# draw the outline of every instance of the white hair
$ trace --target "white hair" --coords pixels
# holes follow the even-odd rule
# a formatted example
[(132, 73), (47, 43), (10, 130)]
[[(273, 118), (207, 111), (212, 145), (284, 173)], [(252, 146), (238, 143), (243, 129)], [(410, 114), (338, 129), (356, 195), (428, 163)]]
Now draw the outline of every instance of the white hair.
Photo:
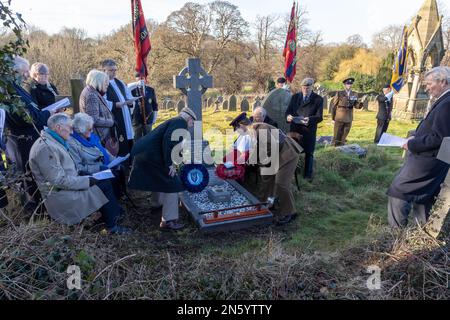
[(438, 66), (440, 67), (436, 67), (425, 73), (425, 78), (430, 77), (435, 81), (446, 81), (446, 85), (450, 85), (450, 67), (442, 66)]
[(30, 64), (28, 60), (24, 58), (19, 56), (15, 56), (14, 59), (14, 63), (13, 70), (15, 71), (19, 71), (23, 70), (23, 67), (27, 67), (25, 68), (29, 69)]
[(33, 64), (30, 69), (30, 74), (32, 78), (35, 78), (38, 74), (43, 73), (49, 73), (49, 68), (46, 64), (39, 62), (37, 62)]
[(58, 124), (71, 124), (72, 122), (70, 116), (64, 113), (58, 113), (53, 115), (48, 119), (47, 124), (47, 126), (52, 130), (54, 130)]
[(261, 112), (263, 118), (266, 118), (267, 114), (267, 111), (262, 107), (258, 107), (254, 109), (253, 112), (254, 114), (260, 112)]
[(85, 113), (78, 113), (74, 115), (73, 126), (73, 130), (78, 133), (85, 134), (88, 130), (89, 129), (93, 127), (94, 123), (94, 122), (93, 118), (89, 115)]
[(88, 74), (86, 80), (86, 85), (92, 86), (93, 88), (97, 90), (106, 91), (107, 87), (107, 83), (109, 80), (109, 78), (107, 74), (101, 71), (93, 69)]

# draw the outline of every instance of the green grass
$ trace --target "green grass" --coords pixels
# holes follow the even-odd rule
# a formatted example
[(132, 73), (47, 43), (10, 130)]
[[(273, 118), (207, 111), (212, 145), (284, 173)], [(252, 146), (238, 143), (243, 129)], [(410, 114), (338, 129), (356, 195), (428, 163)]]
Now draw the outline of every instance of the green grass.
[[(375, 221), (382, 224), (386, 224), (386, 214), (387, 197), (385, 193), (401, 164), (402, 149), (381, 149), (372, 144), (376, 126), (375, 112), (357, 111), (355, 115), (355, 120), (348, 139), (349, 144), (356, 143), (368, 149), (368, 156), (363, 159), (343, 154), (330, 147), (318, 146), (316, 152), (315, 178), (312, 183), (306, 182), (299, 175), (300, 191), (293, 185), (296, 202), (296, 207), (300, 215), (299, 219), (291, 226), (273, 231), (283, 236), (286, 247), (328, 251), (342, 249), (358, 241), (364, 241), (371, 223)], [(209, 109), (204, 112), (204, 131), (214, 128), (224, 133), (229, 128), (228, 123), (241, 112), (222, 111), (215, 113)], [(219, 245), (220, 253), (226, 256), (236, 256), (263, 246), (264, 242), (251, 237), (243, 237), (241, 241), (233, 239), (233, 245)], [(405, 136), (409, 130), (415, 129), (418, 123), (411, 121), (394, 121), (390, 125), (388, 132), (395, 135)], [(319, 125), (318, 136), (333, 136), (333, 125), (329, 115), (325, 114), (323, 122)], [(176, 115), (176, 112), (166, 112), (162, 111), (159, 122)], [(222, 143), (219, 137), (211, 137), (210, 141), (212, 146)], [(219, 247), (215, 244), (204, 248), (202, 252), (208, 253)], [(224, 238), (234, 237), (231, 235)]]

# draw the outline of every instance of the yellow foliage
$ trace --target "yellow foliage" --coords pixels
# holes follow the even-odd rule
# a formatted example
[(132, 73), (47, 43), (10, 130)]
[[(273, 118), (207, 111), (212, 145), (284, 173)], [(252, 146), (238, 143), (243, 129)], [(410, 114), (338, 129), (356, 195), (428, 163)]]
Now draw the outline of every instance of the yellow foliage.
[(373, 53), (366, 49), (359, 49), (355, 54), (352, 59), (344, 60), (340, 63), (339, 70), (336, 74), (334, 80), (336, 82), (341, 82), (346, 78), (353, 72), (357, 72), (361, 74), (376, 75), (378, 71), (381, 61), (380, 57), (377, 56)]

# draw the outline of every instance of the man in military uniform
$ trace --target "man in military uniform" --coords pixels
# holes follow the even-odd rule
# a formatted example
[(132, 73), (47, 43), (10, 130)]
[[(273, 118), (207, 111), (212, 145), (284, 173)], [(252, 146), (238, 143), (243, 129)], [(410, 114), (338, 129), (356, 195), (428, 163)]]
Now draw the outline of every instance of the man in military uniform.
[(383, 133), (387, 132), (388, 127), (392, 117), (392, 104), (393, 106), (392, 99), (394, 93), (391, 88), (389, 84), (383, 87), (383, 91), (377, 98), (378, 104), (379, 106), (377, 116), (376, 115), (377, 121), (377, 127), (375, 136), (374, 141), (375, 144), (378, 144), (380, 140)]
[(353, 84), (355, 80), (354, 78), (348, 78), (343, 81), (345, 88), (345, 90), (337, 92), (332, 102), (332, 119), (334, 122), (334, 131), (333, 146), (340, 146), (345, 145), (347, 137), (350, 131), (352, 125), (353, 119), (353, 108), (361, 109), (364, 105), (360, 102), (358, 102), (358, 98), (356, 93), (352, 89)]
[[(152, 125), (156, 123), (158, 110), (158, 105), (156, 97), (155, 90), (151, 87), (146, 84), (141, 82), (139, 74), (136, 74), (136, 82), (128, 85), (128, 87), (134, 97), (145, 97), (137, 100), (135, 106), (132, 116), (132, 121), (135, 137), (135, 141), (149, 133), (152, 129)], [(142, 113), (142, 100), (144, 100), (144, 106), (145, 116)], [(144, 123), (144, 116), (146, 121)]]

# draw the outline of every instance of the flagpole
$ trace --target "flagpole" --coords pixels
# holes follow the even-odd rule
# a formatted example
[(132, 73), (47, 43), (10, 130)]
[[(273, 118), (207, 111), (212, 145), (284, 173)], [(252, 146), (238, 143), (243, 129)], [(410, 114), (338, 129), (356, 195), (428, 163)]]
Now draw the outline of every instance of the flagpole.
[(142, 86), (141, 89), (141, 111), (143, 119), (143, 130), (145, 136), (147, 134), (146, 129), (146, 121), (145, 102), (145, 80), (141, 73), (141, 79), (140, 81)]

